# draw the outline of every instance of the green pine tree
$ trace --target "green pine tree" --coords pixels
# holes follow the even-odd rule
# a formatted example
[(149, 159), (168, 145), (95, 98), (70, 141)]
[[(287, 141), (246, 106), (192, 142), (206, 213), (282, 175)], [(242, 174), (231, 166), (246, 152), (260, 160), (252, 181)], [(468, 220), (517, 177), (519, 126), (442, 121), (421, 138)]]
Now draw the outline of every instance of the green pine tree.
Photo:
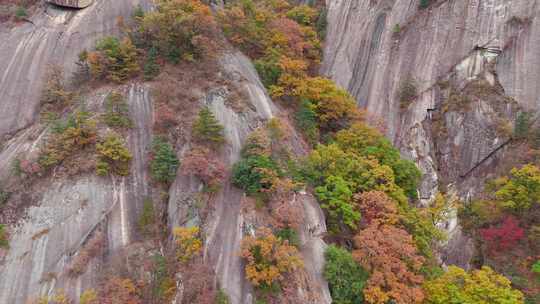
[(206, 106), (201, 109), (198, 115), (198, 117), (194, 124), (193, 129), (193, 134), (196, 140), (203, 142), (208, 142), (213, 145), (220, 145), (224, 142), (223, 127), (219, 123), (215, 117), (207, 106)]
[(527, 138), (529, 134), (531, 121), (530, 122), (531, 115), (530, 113), (524, 112), (520, 112), (517, 117), (515, 122), (514, 133), (514, 137), (518, 139), (523, 139)]

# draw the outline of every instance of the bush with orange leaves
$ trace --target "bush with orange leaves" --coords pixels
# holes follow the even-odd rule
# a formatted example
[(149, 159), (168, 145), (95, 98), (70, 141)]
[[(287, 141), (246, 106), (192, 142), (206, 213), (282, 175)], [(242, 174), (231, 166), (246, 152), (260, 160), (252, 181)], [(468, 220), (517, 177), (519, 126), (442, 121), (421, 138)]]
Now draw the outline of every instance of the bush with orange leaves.
[(255, 236), (248, 236), (242, 240), (241, 249), (241, 256), (245, 259), (246, 263), (245, 270), (247, 279), (257, 288), (264, 290), (272, 289), (279, 286), (285, 278), (286, 274), (290, 273), (302, 267), (303, 262), (296, 247), (289, 245), (287, 241), (282, 241), (273, 234), (269, 228), (261, 228), (257, 231)]
[(373, 304), (383, 304), (389, 301), (401, 304), (411, 304), (422, 303), (424, 296), (422, 288), (423, 278), (419, 273), (425, 259), (419, 255), (412, 237), (407, 231), (397, 227), (385, 224), (379, 225), (375, 220), (366, 229), (362, 230), (354, 237), (355, 249), (352, 254), (355, 260), (367, 270), (372, 273), (364, 290), (365, 302)]

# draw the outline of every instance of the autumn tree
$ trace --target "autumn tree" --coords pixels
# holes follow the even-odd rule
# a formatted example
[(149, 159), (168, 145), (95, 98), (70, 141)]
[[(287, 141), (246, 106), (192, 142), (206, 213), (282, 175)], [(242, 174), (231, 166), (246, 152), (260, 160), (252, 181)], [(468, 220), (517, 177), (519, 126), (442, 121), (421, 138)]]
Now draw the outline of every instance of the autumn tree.
[(355, 202), (361, 211), (362, 213), (362, 221), (365, 225), (369, 225), (375, 223), (394, 225), (398, 224), (400, 217), (396, 203), (386, 193), (379, 191), (369, 191), (355, 194), (354, 197)]
[(261, 228), (257, 231), (255, 236), (247, 236), (242, 240), (241, 249), (241, 256), (246, 262), (245, 270), (247, 279), (257, 288), (266, 289), (274, 288), (278, 284), (283, 283), (286, 275), (302, 267), (303, 263), (296, 247), (289, 245), (287, 241), (284, 242), (279, 239), (267, 228)]
[(93, 79), (100, 80), (107, 79), (119, 83), (126, 81), (129, 78), (134, 76), (139, 72), (140, 68), (137, 61), (137, 50), (129, 38), (125, 38), (121, 40), (115, 37), (109, 36), (98, 41), (95, 48), (95, 51), (89, 52), (86, 57), (89, 67), (90, 74)]
[(392, 146), (391, 142), (386, 138), (377, 130), (368, 126), (363, 123), (359, 122), (346, 129), (339, 131), (336, 135), (336, 143), (344, 150), (356, 153), (365, 157), (372, 157), (377, 159), (380, 164), (389, 166), (393, 171), (395, 178), (395, 183), (404, 190), (408, 197), (413, 199), (417, 199), (417, 187), (421, 177), (421, 173), (414, 163), (408, 160), (402, 159), (398, 150)]
[(199, 234), (199, 227), (175, 227), (173, 230), (173, 235), (175, 240), (176, 250), (176, 256), (178, 260), (183, 263), (187, 263), (188, 262), (202, 251), (202, 242), (198, 236)]
[(77, 152), (94, 145), (97, 137), (96, 122), (90, 118), (90, 113), (83, 111), (77, 111), (65, 119), (59, 122), (58, 125), (52, 127), (52, 133), (48, 138), (46, 143), (40, 152), (38, 163), (42, 168), (47, 169), (54, 167), (62, 162), (71, 155)]
[(213, 191), (218, 188), (225, 177), (225, 167), (222, 162), (210, 153), (209, 149), (202, 147), (196, 147), (187, 153), (183, 159), (182, 164), (183, 172), (197, 176), (205, 185), (207, 189)]
[(205, 106), (200, 111), (197, 119), (194, 123), (193, 128), (193, 134), (196, 140), (202, 143), (208, 143), (215, 146), (220, 146), (224, 141), (223, 126), (219, 124), (213, 113), (211, 112), (209, 108)]
[(488, 303), (493, 304), (520, 304), (524, 302), (523, 294), (519, 291), (511, 288), (511, 282), (503, 276), (496, 273), (489, 267), (485, 266), (478, 270), (474, 270), (469, 273), (458, 267), (454, 266), (449, 266), (448, 271), (440, 277), (430, 281), (425, 282), (424, 287), (426, 295), (426, 304), (433, 304), (461, 303), (480, 304)]
[(117, 128), (130, 128), (133, 124), (133, 123), (129, 116), (129, 109), (124, 97), (122, 94), (116, 91), (112, 91), (105, 99), (105, 107), (106, 111), (104, 115), (104, 120), (106, 124), (110, 127)]
[(42, 93), (41, 100), (42, 104), (49, 105), (55, 107), (64, 107), (70, 104), (75, 96), (74, 92), (68, 90), (64, 79), (64, 75), (61, 67), (53, 65), (50, 65), (47, 74), (46, 81), (44, 89)]
[(105, 175), (111, 172), (120, 175), (125, 176), (129, 174), (129, 167), (132, 156), (125, 143), (120, 136), (114, 133), (111, 133), (107, 135), (96, 144), (96, 150), (98, 157), (98, 161), (96, 165), (96, 173), (99, 175)]
[(514, 247), (520, 240), (524, 238), (525, 234), (523, 228), (519, 227), (519, 223), (515, 217), (511, 216), (507, 216), (500, 225), (483, 229), (479, 231), (482, 238), (488, 245), (488, 249), (492, 252), (502, 252)]
[(404, 229), (389, 225), (379, 225), (374, 223), (358, 233), (354, 238), (355, 249), (352, 254), (356, 261), (371, 273), (370, 277), (364, 290), (364, 295), (366, 303), (384, 304), (390, 301), (401, 304), (414, 303), (422, 303), (424, 296), (421, 286), (423, 279), (419, 272), (424, 260), (418, 253), (412, 237)]

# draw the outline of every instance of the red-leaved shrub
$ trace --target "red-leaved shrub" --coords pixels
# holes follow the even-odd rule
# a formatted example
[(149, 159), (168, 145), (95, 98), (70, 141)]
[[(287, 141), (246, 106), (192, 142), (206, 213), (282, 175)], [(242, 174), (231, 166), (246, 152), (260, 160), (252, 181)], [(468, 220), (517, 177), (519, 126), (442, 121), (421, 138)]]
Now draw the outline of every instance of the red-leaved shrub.
[(519, 226), (519, 222), (515, 217), (511, 216), (507, 216), (500, 225), (487, 228), (483, 229), (480, 229), (480, 234), (483, 240), (487, 243), (488, 247), (491, 252), (496, 251), (505, 251), (511, 248), (516, 245), (518, 241), (524, 237), (524, 230)]

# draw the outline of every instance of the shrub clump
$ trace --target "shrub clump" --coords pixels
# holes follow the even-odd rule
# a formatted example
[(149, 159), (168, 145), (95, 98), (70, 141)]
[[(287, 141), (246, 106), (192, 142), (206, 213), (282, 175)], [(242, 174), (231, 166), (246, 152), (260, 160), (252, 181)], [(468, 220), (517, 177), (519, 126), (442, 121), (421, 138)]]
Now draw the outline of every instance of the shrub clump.
[(132, 127), (133, 123), (129, 116), (128, 106), (126, 102), (124, 97), (119, 93), (113, 90), (107, 97), (105, 101), (105, 107), (106, 111), (104, 115), (104, 120), (106, 124), (110, 127), (117, 128), (128, 128)]
[(215, 192), (220, 186), (225, 177), (225, 166), (221, 161), (210, 153), (209, 149), (200, 147), (196, 147), (189, 152), (187, 154), (183, 159), (182, 163), (183, 171), (188, 174), (191, 174), (198, 177), (204, 184), (206, 190), (210, 192)]
[(98, 156), (98, 160), (96, 166), (96, 173), (101, 176), (104, 176), (110, 173), (119, 174), (117, 175), (125, 176), (129, 174), (129, 167), (132, 156), (120, 136), (114, 133), (110, 133), (96, 145), (96, 151)]
[(400, 107), (403, 109), (409, 106), (409, 104), (413, 102), (417, 95), (418, 94), (416, 81), (410, 76), (402, 80), (398, 89), (398, 98), (400, 103)]
[(53, 132), (48, 139), (44, 147), (41, 151), (38, 161), (39, 165), (46, 169), (53, 167), (59, 164), (69, 156), (78, 151), (85, 149), (86, 147), (93, 146), (96, 140), (96, 122), (90, 119), (90, 113), (82, 111), (78, 111), (71, 115), (66, 120), (60, 121), (52, 129)]

